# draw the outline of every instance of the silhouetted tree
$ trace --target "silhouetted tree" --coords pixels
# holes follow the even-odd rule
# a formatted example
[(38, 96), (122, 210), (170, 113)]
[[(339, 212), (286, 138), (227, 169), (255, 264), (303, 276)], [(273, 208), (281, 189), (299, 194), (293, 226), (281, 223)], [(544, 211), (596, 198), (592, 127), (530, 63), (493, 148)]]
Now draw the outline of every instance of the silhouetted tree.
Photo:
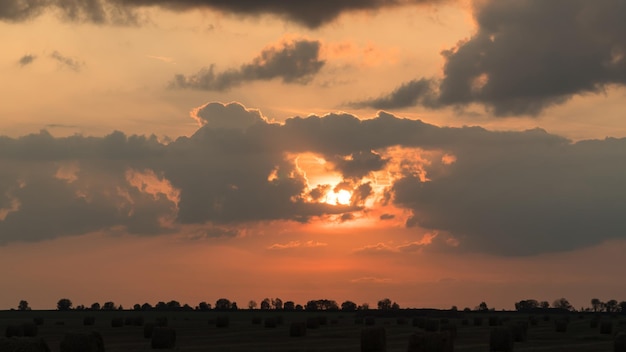
[(108, 311), (112, 310), (116, 310), (117, 308), (114, 302), (110, 301), (107, 302), (106, 301), (102, 307), (102, 310), (108, 310)]
[(69, 310), (71, 309), (73, 304), (70, 299), (65, 298), (61, 298), (57, 303), (57, 309), (63, 311)]
[(154, 309), (159, 311), (163, 311), (167, 310), (167, 304), (165, 302), (161, 301), (160, 301), (155, 305)]
[(149, 311), (153, 309), (153, 307), (148, 303), (144, 303), (143, 305), (142, 303), (141, 310), (144, 311)]
[(515, 303), (515, 309), (518, 311), (526, 311), (536, 309), (539, 307), (539, 303), (537, 300), (531, 299), (527, 299), (529, 300), (522, 300), (518, 302)]
[(96, 311), (101, 309), (101, 307), (99, 303), (98, 302), (94, 302), (90, 307), (91, 310), (95, 310)]
[(257, 302), (253, 300), (250, 300), (248, 303), (248, 309), (250, 309), (251, 310), (256, 308), (257, 306)]
[(176, 300), (172, 300), (167, 303), (168, 310), (178, 310), (181, 308), (181, 304), (177, 301)]
[(356, 309), (360, 310), (369, 310), (369, 303), (364, 303)]
[(618, 311), (618, 306), (619, 308), (618, 302), (615, 300), (614, 299), (607, 301), (605, 304), (605, 308), (606, 312), (613, 313)]
[(594, 312), (597, 312), (601, 310), (603, 305), (603, 303), (597, 298), (592, 298), (591, 301), (592, 308)]
[(450, 310), (453, 312), (457, 312), (458, 311), (458, 307), (456, 305), (452, 305), (454, 306), (451, 306)]
[(25, 300), (21, 300), (18, 305), (18, 310), (20, 311), (24, 311), (31, 310), (27, 301)]
[(285, 301), (283, 305), (283, 310), (287, 311), (291, 311), (295, 310), (295, 303), (292, 301)]
[(231, 304), (231, 305), (230, 309), (233, 310), (238, 310), (238, 307), (236, 302), (234, 300)]
[(268, 298), (266, 298), (262, 300), (260, 307), (261, 310), (269, 310), (271, 307), (271, 300)]
[(217, 300), (215, 304), (215, 309), (218, 310), (227, 310), (231, 309), (231, 303), (228, 299), (224, 298), (221, 298)]
[(379, 300), (377, 305), (379, 310), (387, 310), (391, 309), (392, 302), (391, 301), (389, 298), (385, 298), (381, 300)]
[(573, 306), (571, 305), (567, 299), (563, 298), (559, 298), (553, 302), (553, 308), (569, 310), (573, 310)]
[(207, 311), (211, 309), (211, 305), (206, 302), (202, 301), (204, 302), (200, 302), (198, 306), (200, 311)]
[(626, 301), (622, 301), (618, 303), (620, 311), (622, 314), (626, 314)]
[(81, 311), (85, 310), (85, 306), (81, 304), (81, 305), (76, 306), (75, 309), (76, 310)]
[(317, 301), (313, 300), (311, 300), (306, 303), (305, 308), (308, 311), (314, 311), (318, 310), (318, 308)]
[(181, 309), (184, 311), (191, 311), (194, 309), (188, 304), (184, 304)]
[(297, 311), (301, 311), (305, 309), (304, 308), (302, 305), (298, 304), (295, 306), (295, 310)]
[(550, 306), (549, 302), (546, 301), (541, 301), (540, 304), (539, 302), (540, 308), (544, 309), (548, 309)]
[(140, 311), (141, 309), (141, 305), (137, 304), (134, 304), (133, 306), (133, 310), (136, 311)]
[(485, 301), (481, 302), (478, 306), (476, 310), (481, 311), (487, 311), (489, 310), (487, 305)]
[(356, 311), (357, 309), (357, 304), (351, 301), (346, 301), (341, 304), (341, 310), (346, 311)]
[(281, 299), (280, 298), (276, 298), (272, 300), (272, 306), (277, 310), (282, 310), (283, 308), (283, 303)]

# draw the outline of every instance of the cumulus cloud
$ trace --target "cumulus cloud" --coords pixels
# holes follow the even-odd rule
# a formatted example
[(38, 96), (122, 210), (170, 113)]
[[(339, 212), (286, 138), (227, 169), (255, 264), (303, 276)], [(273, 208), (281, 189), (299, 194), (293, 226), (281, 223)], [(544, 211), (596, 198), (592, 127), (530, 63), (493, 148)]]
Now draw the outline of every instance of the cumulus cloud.
[(624, 86), (626, 82), (626, 24), (622, 17), (626, 10), (626, 3), (619, 0), (601, 0), (597, 1), (573, 0), (546, 1), (536, 0), (508, 1), (490, 0), (475, 2), (474, 15), (478, 28), (475, 34), (442, 53), (445, 61), (442, 79), (417, 79), (404, 83), (390, 94), (350, 104), (354, 106), (367, 106), (384, 109), (400, 108), (417, 105), (433, 108), (449, 106), (460, 107), (475, 103), (483, 105), (496, 116), (537, 115), (550, 106), (561, 104), (577, 95), (601, 93), (612, 85)]
[(58, 62), (61, 67), (69, 69), (76, 72), (80, 72), (84, 64), (84, 63), (81, 62), (74, 58), (68, 57), (63, 55), (57, 51), (53, 51), (50, 55), (50, 59), (51, 58)]
[(265, 81), (279, 78), (285, 83), (293, 83), (306, 84), (322, 68), (325, 62), (319, 58), (321, 42), (317, 41), (303, 40), (296, 40), (288, 42), (283, 42), (279, 46), (265, 48), (251, 63), (245, 64), (236, 69), (230, 69), (217, 74), (213, 65), (193, 75), (187, 76), (178, 73), (170, 84), (171, 88), (182, 88), (217, 91), (224, 91), (250, 81)]
[(44, 12), (52, 10), (61, 12), (64, 17), (74, 20), (87, 20), (97, 23), (113, 22), (120, 23), (132, 22), (137, 18), (133, 10), (140, 7), (156, 6), (172, 10), (184, 10), (208, 8), (235, 14), (250, 16), (254, 16), (262, 14), (273, 14), (312, 28), (318, 27), (333, 20), (345, 12), (364, 10), (372, 10), (413, 4), (442, 2), (438, 0), (326, 0), (313, 2), (305, 1), (259, 0), (234, 0), (230, 1), (218, 0), (3, 0), (0, 6), (0, 19), (16, 21), (28, 19)]
[(18, 64), (22, 67), (26, 66), (34, 62), (37, 57), (37, 56), (29, 54), (23, 56), (18, 60)]
[[(385, 243), (361, 249), (361, 253), (405, 253), (426, 250), (481, 252), (503, 255), (527, 255), (580, 248), (625, 237), (626, 189), (622, 184), (626, 174), (626, 139), (610, 139), (573, 142), (539, 129), (518, 132), (490, 131), (477, 127), (450, 128), (437, 126), (380, 112), (377, 116), (363, 120), (348, 114), (288, 118), (284, 123), (270, 123), (259, 112), (236, 104), (210, 103), (194, 112), (202, 124), (194, 135), (163, 144), (154, 136), (128, 136), (118, 131), (103, 137), (75, 136), (56, 138), (45, 132), (14, 138), (0, 136), (0, 243), (40, 240), (120, 227), (141, 236), (172, 232), (183, 226), (209, 226), (232, 229), (252, 222), (277, 220), (307, 222), (316, 218), (358, 221), (367, 210), (366, 203), (382, 190), (388, 204), (412, 215), (406, 222), (409, 232), (415, 231), (415, 240), (393, 245)], [(312, 185), (293, 156), (309, 152), (326, 161), (328, 170), (339, 173), (341, 183)], [(324, 193), (343, 190), (351, 193), (349, 204), (324, 204)], [(359, 161), (355, 167), (341, 164), (350, 159)], [(379, 175), (387, 177), (381, 185), (375, 182)], [(425, 238), (424, 230), (438, 235)], [(383, 214), (381, 220), (395, 218)]]

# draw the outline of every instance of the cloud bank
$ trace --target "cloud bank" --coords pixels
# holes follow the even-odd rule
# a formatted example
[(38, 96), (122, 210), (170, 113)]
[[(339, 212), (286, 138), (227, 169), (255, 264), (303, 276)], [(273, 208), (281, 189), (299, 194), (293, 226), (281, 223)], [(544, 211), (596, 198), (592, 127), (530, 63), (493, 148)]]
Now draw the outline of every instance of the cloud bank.
[(595, 94), (601, 93), (611, 86), (625, 86), (626, 82), (626, 24), (622, 17), (626, 10), (626, 3), (619, 0), (601, 0), (597, 1), (573, 0), (544, 1), (538, 0), (506, 1), (491, 0), (476, 2), (474, 16), (478, 27), (475, 34), (442, 53), (444, 59), (443, 76), (439, 79), (422, 78), (405, 82), (393, 91), (380, 97), (350, 104), (359, 107), (367, 106), (382, 109), (404, 108), (419, 105), (430, 108), (463, 107), (473, 104), (480, 104), (496, 116), (538, 115), (548, 107), (562, 104), (576, 95)]
[(96, 23), (136, 23), (136, 15), (133, 10), (142, 7), (157, 6), (165, 9), (177, 11), (208, 8), (238, 15), (253, 16), (264, 14), (276, 15), (310, 28), (315, 28), (332, 21), (345, 12), (368, 10), (376, 10), (384, 8), (415, 4), (443, 2), (439, 0), (324, 0), (312, 2), (306, 1), (260, 0), (3, 0), (0, 6), (0, 20), (21, 21), (37, 16), (46, 11), (57, 11), (65, 18), (72, 20), (90, 21)]
[[(283, 124), (269, 123), (260, 113), (237, 104), (211, 103), (199, 108), (194, 114), (203, 124), (194, 135), (163, 144), (154, 137), (130, 136), (118, 131), (104, 137), (77, 136), (56, 138), (45, 132), (16, 138), (0, 137), (0, 243), (35, 241), (105, 229), (122, 229), (138, 235), (153, 235), (174, 232), (187, 225), (237, 226), (252, 222), (277, 220), (306, 222), (330, 216), (349, 222), (359, 218), (378, 202), (387, 203), (412, 214), (406, 223), (409, 232), (414, 227), (420, 250), (484, 252), (502, 255), (528, 255), (579, 248), (625, 237), (626, 188), (622, 184), (626, 176), (626, 139), (587, 140), (575, 143), (539, 129), (519, 132), (495, 132), (476, 127), (453, 128), (436, 126), (383, 113), (365, 121), (347, 113), (289, 118)], [(312, 154), (325, 161), (327, 169), (340, 175), (342, 183), (313, 188), (295, 157), (303, 153)], [(322, 191), (332, 187), (352, 191), (351, 204), (335, 205), (317, 201)], [(438, 234), (428, 243), (420, 242), (424, 228)], [(375, 197), (382, 186), (384, 195), (371, 205), (365, 205)], [(383, 223), (394, 217), (386, 213), (379, 217)], [(386, 183), (376, 183), (380, 175), (387, 175)]]
[(279, 46), (266, 48), (255, 58), (250, 63), (242, 65), (237, 69), (230, 69), (220, 73), (216, 73), (213, 65), (193, 75), (187, 76), (178, 73), (170, 84), (170, 88), (183, 88), (214, 91), (224, 91), (247, 82), (256, 81), (265, 81), (279, 78), (285, 83), (293, 83), (306, 84), (324, 66), (325, 62), (319, 58), (321, 42), (317, 41), (303, 40), (295, 40), (290, 42), (283, 42)]

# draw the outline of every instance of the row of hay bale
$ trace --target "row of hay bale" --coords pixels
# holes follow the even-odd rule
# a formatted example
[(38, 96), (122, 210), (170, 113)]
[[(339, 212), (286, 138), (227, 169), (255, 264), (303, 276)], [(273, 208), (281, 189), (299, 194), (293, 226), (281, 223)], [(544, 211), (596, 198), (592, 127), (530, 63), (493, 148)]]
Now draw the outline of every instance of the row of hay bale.
[(9, 338), (12, 337), (33, 337), (37, 336), (38, 332), (38, 326), (33, 322), (27, 322), (19, 324), (12, 324), (8, 325), (5, 329), (5, 337)]
[[(409, 336), (407, 351), (410, 352), (454, 352), (454, 340), (449, 331), (435, 332), (418, 331)], [(366, 327), (361, 330), (361, 352), (383, 352), (387, 351), (387, 344), (386, 331), (384, 327)]]
[(10, 338), (0, 338), (0, 351), (5, 352), (50, 352), (50, 349), (48, 345), (42, 338), (24, 337), (12, 337)]

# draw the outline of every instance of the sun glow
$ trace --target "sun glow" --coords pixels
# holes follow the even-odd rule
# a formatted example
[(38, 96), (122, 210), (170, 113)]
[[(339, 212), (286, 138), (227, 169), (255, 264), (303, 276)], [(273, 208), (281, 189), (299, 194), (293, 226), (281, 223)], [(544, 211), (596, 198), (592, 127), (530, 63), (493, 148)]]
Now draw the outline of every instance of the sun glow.
[(349, 191), (342, 189), (343, 190), (339, 190), (336, 192), (331, 190), (326, 194), (326, 198), (325, 202), (328, 204), (335, 205), (349, 205), (351, 200), (352, 195)]

